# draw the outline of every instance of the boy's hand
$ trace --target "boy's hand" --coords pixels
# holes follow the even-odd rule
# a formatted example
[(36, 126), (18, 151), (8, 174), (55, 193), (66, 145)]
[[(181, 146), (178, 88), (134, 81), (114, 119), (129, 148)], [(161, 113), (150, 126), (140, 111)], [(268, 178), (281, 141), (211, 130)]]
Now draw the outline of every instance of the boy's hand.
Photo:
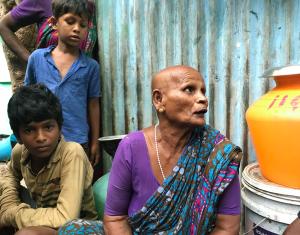
[(92, 142), (90, 149), (90, 154), (89, 159), (93, 167), (99, 163), (100, 159), (99, 143), (98, 142), (93, 144)]

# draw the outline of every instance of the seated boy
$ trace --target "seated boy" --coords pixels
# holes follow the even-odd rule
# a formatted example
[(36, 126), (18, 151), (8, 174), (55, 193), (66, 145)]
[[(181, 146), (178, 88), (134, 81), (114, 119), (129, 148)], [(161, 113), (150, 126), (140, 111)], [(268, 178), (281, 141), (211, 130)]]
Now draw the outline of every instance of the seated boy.
[[(61, 128), (63, 120), (61, 106), (58, 99), (49, 89), (42, 85), (37, 84), (32, 86), (18, 88), (11, 98), (8, 104), (8, 114), (11, 127), (19, 143), (13, 148), (11, 160), (8, 164), (6, 172), (0, 178), (0, 234), (8, 234), (5, 229), (8, 227), (13, 227), (21, 230), (16, 234), (56, 234), (58, 228), (74, 218), (81, 218), (93, 220), (97, 218), (93, 196), (92, 185), (93, 169), (81, 145), (74, 142), (66, 142), (61, 135)], [(30, 200), (24, 200), (23, 193), (16, 193), (23, 191), (20, 182), (23, 178), (30, 196)]]

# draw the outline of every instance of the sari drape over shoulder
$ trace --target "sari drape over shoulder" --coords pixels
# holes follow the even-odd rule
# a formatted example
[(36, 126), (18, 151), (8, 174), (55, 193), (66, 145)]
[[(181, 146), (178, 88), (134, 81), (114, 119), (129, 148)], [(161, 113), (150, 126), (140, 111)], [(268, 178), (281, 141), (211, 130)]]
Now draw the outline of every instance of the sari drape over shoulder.
[(178, 161), (171, 174), (148, 200), (142, 208), (128, 219), (134, 233), (135, 234), (205, 234), (213, 229), (216, 218), (216, 213), (217, 203), (222, 193), (238, 172), (239, 164), (242, 154), (241, 149), (233, 144), (218, 131), (207, 125), (196, 128)]

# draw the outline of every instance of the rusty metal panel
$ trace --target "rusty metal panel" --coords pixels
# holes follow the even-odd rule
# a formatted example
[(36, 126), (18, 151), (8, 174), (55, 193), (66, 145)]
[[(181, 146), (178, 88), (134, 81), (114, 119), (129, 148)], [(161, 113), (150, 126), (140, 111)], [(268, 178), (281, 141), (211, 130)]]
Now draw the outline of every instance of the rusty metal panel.
[(248, 107), (263, 94), (274, 86), (273, 80), (260, 77), (266, 69), (273, 66), (299, 63), (300, 57), (300, 0), (287, 1), (283, 0), (167, 0), (97, 0), (99, 49), (99, 57), (101, 65), (102, 93), (102, 116), (103, 136), (122, 134), (148, 126), (157, 120), (151, 104), (151, 76), (157, 71), (170, 65), (183, 64), (189, 65), (199, 70), (205, 79), (209, 101), (209, 111), (206, 121), (224, 133), (234, 142), (242, 147), (245, 155), (243, 165), (255, 160), (255, 155), (245, 120), (245, 113)]

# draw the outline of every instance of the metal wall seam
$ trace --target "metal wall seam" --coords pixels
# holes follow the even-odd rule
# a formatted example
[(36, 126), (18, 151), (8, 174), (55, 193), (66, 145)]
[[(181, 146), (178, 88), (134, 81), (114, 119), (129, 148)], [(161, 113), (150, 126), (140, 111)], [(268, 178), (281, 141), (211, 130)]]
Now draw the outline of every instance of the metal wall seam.
[(103, 135), (118, 135), (142, 128), (156, 122), (156, 116), (151, 104), (151, 78), (154, 73), (167, 66), (177, 64), (187, 64), (201, 71), (207, 86), (207, 95), (209, 99), (209, 112), (206, 116), (207, 122), (220, 130), (243, 148), (245, 155), (245, 164), (249, 161), (255, 161), (255, 152), (252, 145), (245, 119), (245, 113), (248, 107), (265, 92), (274, 86), (274, 80), (260, 77), (266, 69), (272, 66), (279, 66), (290, 63), (299, 63), (300, 36), (300, 0), (289, 1), (279, 0), (275, 1), (265, 0), (161, 0), (97, 0), (99, 51), (103, 95), (102, 102), (102, 117)]

